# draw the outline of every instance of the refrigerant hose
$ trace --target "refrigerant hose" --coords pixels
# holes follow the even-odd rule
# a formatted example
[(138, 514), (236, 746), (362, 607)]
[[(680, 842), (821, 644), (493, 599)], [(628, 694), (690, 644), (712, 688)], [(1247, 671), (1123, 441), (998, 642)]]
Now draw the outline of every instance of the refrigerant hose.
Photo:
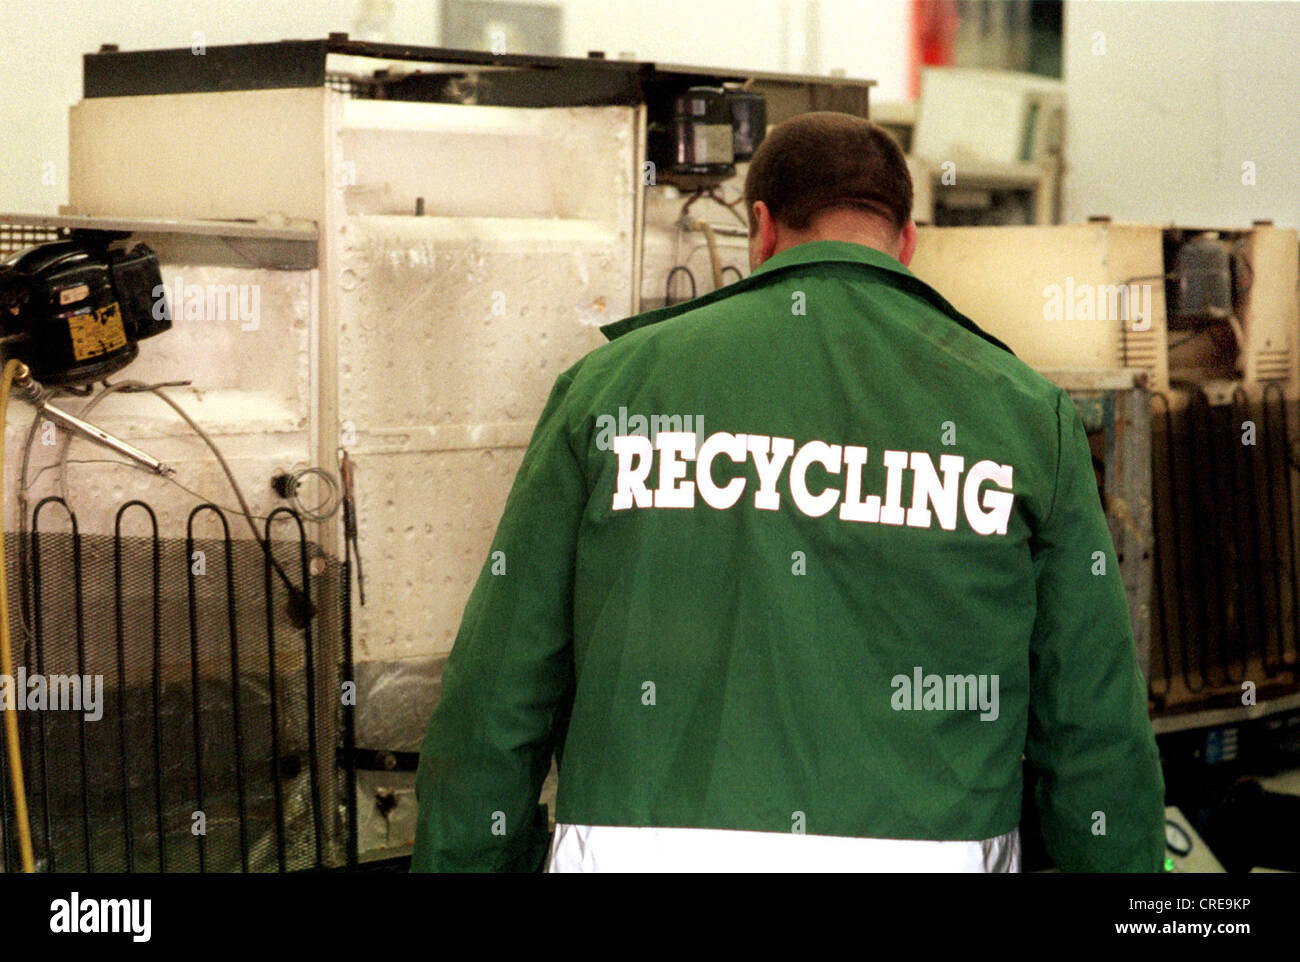
[[(22, 765), (20, 738), (16, 705), (0, 707), (3, 712), (8, 765), (14, 800), (15, 816), (23, 873), (33, 873), (35, 868)], [(0, 672), (10, 684), (13, 699), (21, 698), (25, 694), (12, 690), (14, 674), (11, 643), (7, 577), (4, 553), (3, 524), (0, 523)], [(26, 366), (16, 359), (9, 359), (0, 374), (0, 489), (4, 485), (4, 432), (7, 421), (7, 409), (10, 392), (15, 377), (24, 378), (29, 374)], [(2, 502), (0, 502), (0, 522), (3, 517)]]

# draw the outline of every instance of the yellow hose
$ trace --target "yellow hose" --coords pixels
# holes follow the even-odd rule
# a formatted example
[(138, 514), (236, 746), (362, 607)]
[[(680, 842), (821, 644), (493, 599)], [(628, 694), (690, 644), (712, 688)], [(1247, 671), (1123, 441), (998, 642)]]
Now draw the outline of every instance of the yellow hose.
[[(3, 711), (8, 764), (15, 803), (15, 819), (17, 827), (23, 873), (33, 873), (35, 868), (23, 775), (17, 711), (15, 706)], [(10, 680), (11, 690), (14, 676), (11, 644), (7, 581), (4, 552), (3, 523), (3, 505), (0, 501), (0, 673)], [(0, 490), (3, 486), (4, 472), (4, 432), (7, 421), (7, 407), (14, 376), (25, 377), (28, 373), (26, 366), (16, 359), (9, 359), (0, 375)], [(25, 693), (13, 692), (15, 698), (23, 697)]]
[(703, 220), (696, 220), (692, 226), (695, 230), (702, 231), (705, 235), (709, 252), (715, 289), (723, 287), (725, 283), (722, 271), (720, 256), (715, 234), (712, 225)]

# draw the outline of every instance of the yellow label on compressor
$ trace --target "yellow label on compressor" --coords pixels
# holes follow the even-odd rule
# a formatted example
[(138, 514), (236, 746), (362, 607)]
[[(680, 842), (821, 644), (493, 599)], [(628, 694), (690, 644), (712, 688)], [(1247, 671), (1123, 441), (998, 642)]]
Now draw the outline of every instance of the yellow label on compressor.
[(75, 360), (81, 361), (125, 347), (128, 343), (118, 302), (113, 302), (90, 313), (78, 313), (67, 316)]

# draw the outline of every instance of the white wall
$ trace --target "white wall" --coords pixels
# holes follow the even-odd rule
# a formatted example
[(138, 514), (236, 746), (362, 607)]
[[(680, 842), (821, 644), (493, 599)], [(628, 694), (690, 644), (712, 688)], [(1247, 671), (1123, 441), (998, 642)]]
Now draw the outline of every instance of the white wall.
[[(1214, 227), (1247, 225), (1254, 219), (1271, 219), (1283, 226), (1300, 227), (1300, 113), (1300, 2), (1089, 2), (1068, 0), (1065, 12), (1064, 77), (1067, 89), (1067, 174), (1064, 184), (1064, 213), (1069, 222), (1100, 215), (1148, 223)], [(1243, 163), (1255, 164), (1255, 185), (1243, 184)]]
[[(1235, 225), (1261, 217), (1300, 227), (1300, 123), (1293, 105), (1300, 83), (1300, 3), (1066, 1), (1064, 69), (1069, 99), (1065, 217), (1074, 222), (1095, 214), (1160, 223)], [(6, 0), (0, 3), (0, 211), (53, 212), (66, 201), (67, 110), (81, 95), (81, 55), (108, 41), (129, 49), (189, 45), (196, 30), (213, 44), (325, 36), (329, 31), (422, 44), (439, 42), (437, 0)], [(564, 0), (564, 54), (582, 56), (591, 48), (667, 62), (819, 73), (841, 68), (851, 76), (877, 79), (877, 100), (902, 100), (906, 90), (908, 0)], [(1242, 184), (1244, 162), (1255, 163), (1256, 185)]]
[[(59, 205), (67, 202), (68, 108), (80, 99), (82, 87), (82, 54), (97, 51), (102, 43), (116, 43), (123, 50), (191, 46), (195, 32), (201, 32), (206, 43), (211, 45), (296, 38), (322, 37), (330, 31), (348, 31), (352, 21), (356, 0), (313, 0), (309, 4), (287, 0), (196, 0), (3, 0), (0, 4), (0, 212), (55, 213)], [(49, 181), (47, 164), (53, 164), (53, 183)]]
[[(54, 213), (67, 199), (67, 109), (81, 97), (82, 55), (110, 41), (125, 50), (190, 46), (197, 31), (208, 45), (315, 38), (336, 30), (369, 39), (420, 44), (437, 44), (440, 19), (437, 0), (153, 0), (0, 0), (0, 211)], [(904, 95), (908, 0), (556, 0), (564, 9), (564, 54), (577, 57), (599, 48), (612, 58), (629, 51), (642, 59), (709, 66), (815, 73), (841, 68), (850, 76), (882, 80), (879, 96), (894, 100)]]
[(623, 0), (568, 0), (565, 6), (565, 55), (584, 56), (589, 49), (604, 49), (610, 58), (629, 51), (641, 59), (680, 64), (747, 68), (781, 72), (823, 74), (842, 68), (849, 77), (872, 79), (879, 83), (872, 96), (892, 101), (906, 97), (906, 73), (910, 23), (909, 0), (655, 0), (646, 3)]

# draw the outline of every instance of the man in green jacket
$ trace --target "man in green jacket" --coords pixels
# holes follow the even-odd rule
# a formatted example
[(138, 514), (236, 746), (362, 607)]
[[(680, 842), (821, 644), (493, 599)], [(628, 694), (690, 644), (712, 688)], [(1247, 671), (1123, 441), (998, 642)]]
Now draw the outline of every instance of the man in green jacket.
[[(752, 161), (745, 187), (751, 222), (751, 277), (700, 298), (610, 325), (611, 341), (560, 375), (539, 420), (451, 653), (420, 760), (414, 870), (440, 870), (817, 870), (1017, 871), (1023, 758), (1040, 774), (1036, 801), (1050, 856), (1065, 871), (1159, 871), (1163, 855), (1163, 786), (1117, 560), (1101, 507), (1083, 427), (1070, 399), (906, 270), (915, 244), (911, 182), (898, 145), (865, 119), (813, 112), (775, 127)], [(554, 753), (560, 773), (553, 841), (538, 796)]]

